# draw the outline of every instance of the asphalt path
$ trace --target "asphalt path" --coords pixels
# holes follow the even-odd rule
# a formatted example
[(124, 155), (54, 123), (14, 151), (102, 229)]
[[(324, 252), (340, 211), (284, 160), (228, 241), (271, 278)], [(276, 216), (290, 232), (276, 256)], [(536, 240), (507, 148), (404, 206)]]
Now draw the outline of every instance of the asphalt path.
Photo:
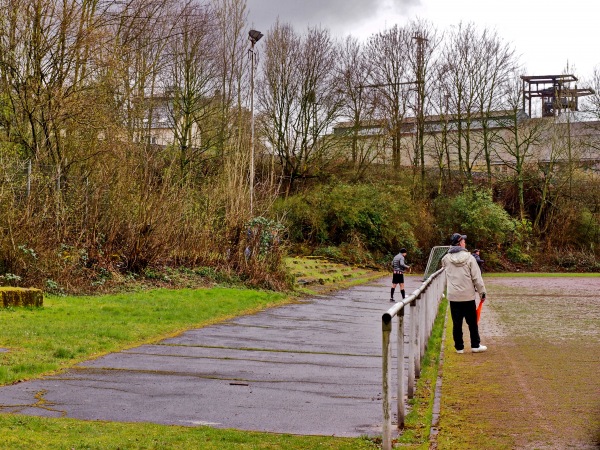
[[(0, 388), (0, 411), (28, 415), (122, 422), (148, 422), (161, 424), (191, 426), (207, 425), (212, 427), (307, 435), (330, 435), (351, 437), (381, 435), (382, 410), (381, 399), (381, 316), (390, 307), (389, 296), (390, 276), (369, 284), (305, 299), (297, 303), (271, 309), (216, 325), (188, 331), (153, 345), (144, 345), (83, 363), (64, 373)], [(421, 278), (407, 275), (406, 290), (409, 294), (421, 284)]]

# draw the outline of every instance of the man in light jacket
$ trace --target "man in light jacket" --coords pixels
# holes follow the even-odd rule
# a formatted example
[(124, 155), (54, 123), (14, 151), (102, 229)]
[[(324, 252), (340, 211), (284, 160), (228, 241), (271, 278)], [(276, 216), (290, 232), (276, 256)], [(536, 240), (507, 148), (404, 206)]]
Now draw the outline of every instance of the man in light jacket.
[(464, 353), (464, 345), (462, 328), (463, 318), (466, 322), (469, 329), (471, 344), (471, 351), (477, 353), (486, 351), (487, 347), (480, 344), (480, 338), (478, 329), (476, 309), (476, 297), (479, 296), (481, 302), (485, 301), (486, 291), (478, 264), (473, 256), (466, 248), (466, 236), (459, 233), (454, 233), (451, 238), (452, 246), (442, 260), (442, 265), (445, 269), (447, 284), (447, 297), (450, 303), (451, 316), (453, 321), (453, 335), (456, 352), (460, 354)]

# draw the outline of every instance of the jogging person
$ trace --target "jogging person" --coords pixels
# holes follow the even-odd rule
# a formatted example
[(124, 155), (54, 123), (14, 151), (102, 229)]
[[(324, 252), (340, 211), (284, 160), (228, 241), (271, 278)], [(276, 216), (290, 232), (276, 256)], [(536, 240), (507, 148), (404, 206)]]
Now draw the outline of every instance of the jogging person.
[(405, 298), (404, 281), (404, 272), (411, 268), (405, 262), (405, 257), (407, 253), (406, 249), (402, 248), (398, 254), (394, 257), (392, 262), (393, 274), (392, 284), (391, 291), (391, 296), (390, 301), (395, 302), (394, 298), (394, 294), (396, 286), (400, 283), (400, 291), (403, 299)]
[(466, 236), (455, 232), (451, 237), (452, 246), (442, 260), (442, 265), (445, 269), (447, 281), (447, 297), (450, 303), (450, 309), (453, 322), (453, 335), (455, 348), (457, 353), (464, 354), (464, 345), (462, 328), (463, 318), (467, 323), (470, 335), (471, 351), (475, 353), (487, 351), (487, 347), (480, 344), (480, 337), (478, 329), (475, 297), (480, 296), (480, 301), (484, 301), (486, 297), (486, 291), (479, 267), (474, 257), (466, 248)]

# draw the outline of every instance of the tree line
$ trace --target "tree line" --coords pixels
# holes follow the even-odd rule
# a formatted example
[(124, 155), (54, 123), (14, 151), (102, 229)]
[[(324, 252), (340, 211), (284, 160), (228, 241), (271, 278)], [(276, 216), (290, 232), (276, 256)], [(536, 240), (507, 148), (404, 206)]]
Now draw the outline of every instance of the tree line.
[[(573, 144), (556, 135), (557, 154), (571, 151), (567, 176), (550, 167), (532, 174), (528, 165), (532, 144), (549, 136), (541, 127), (514, 122), (512, 140), (490, 126), (494, 110), (520, 110), (519, 62), (514, 48), (495, 33), (466, 23), (445, 34), (421, 19), (380, 31), (364, 42), (334, 39), (329, 30), (318, 27), (299, 32), (289, 24), (276, 22), (256, 48), (260, 61), (256, 73), (256, 111), (250, 111), (250, 70), (247, 11), (245, 0), (77, 0), (0, 0), (5, 15), (0, 19), (0, 205), (0, 269), (5, 282), (74, 288), (93, 285), (143, 272), (155, 264), (214, 267), (241, 274), (244, 279), (273, 288), (285, 283), (277, 221), (251, 219), (261, 215), (275, 219), (271, 207), (277, 196), (296, 194), (315, 181), (346, 175), (353, 182), (369, 180), (381, 170), (409, 169), (415, 202), (449, 193), (455, 186), (477, 182), (475, 162), (484, 157), (486, 187), (500, 190), (516, 185), (519, 215), (542, 230), (550, 211), (556, 213), (557, 178), (572, 196), (583, 177)], [(492, 170), (493, 145), (505, 145), (513, 173), (499, 185)], [(427, 134), (426, 116), (461, 117), (447, 133)], [(251, 155), (250, 116), (257, 115), (257, 180), (249, 180)], [(534, 176), (543, 188), (543, 210), (527, 205), (527, 191)], [(343, 145), (331, 137), (333, 126), (343, 121), (352, 132)], [(361, 139), (366, 124), (375, 124), (386, 131), (369, 140)], [(415, 119), (414, 139), (408, 152), (405, 148), (407, 118)], [(256, 181), (257, 207), (251, 212), (250, 191)], [(157, 133), (170, 136), (168, 145), (157, 145)], [(599, 111), (596, 96), (589, 103), (591, 111)], [(392, 157), (380, 167), (389, 146)], [(597, 221), (598, 209), (588, 208), (592, 218)], [(436, 160), (434, 170), (426, 164), (427, 158)]]

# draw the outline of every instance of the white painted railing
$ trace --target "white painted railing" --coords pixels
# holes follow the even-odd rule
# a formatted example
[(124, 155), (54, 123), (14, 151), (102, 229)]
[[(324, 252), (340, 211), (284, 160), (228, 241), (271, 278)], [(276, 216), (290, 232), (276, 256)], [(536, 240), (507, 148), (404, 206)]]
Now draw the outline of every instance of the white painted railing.
[[(406, 378), (407, 390), (406, 394), (409, 399), (414, 397), (415, 381), (420, 375), (422, 358), (435, 321), (441, 299), (445, 289), (446, 280), (444, 269), (440, 269), (424, 281), (422, 285), (401, 302), (394, 304), (382, 317), (382, 367), (383, 383), (382, 387), (383, 407), (383, 450), (390, 450), (392, 446), (391, 382), (392, 362), (392, 347), (391, 342), (393, 318), (397, 317), (398, 326), (397, 337), (397, 423), (398, 429), (403, 428), (406, 411), (404, 399), (405, 395), (404, 388)], [(405, 309), (406, 305), (410, 305), (409, 321), (408, 370), (404, 371), (404, 325)]]

